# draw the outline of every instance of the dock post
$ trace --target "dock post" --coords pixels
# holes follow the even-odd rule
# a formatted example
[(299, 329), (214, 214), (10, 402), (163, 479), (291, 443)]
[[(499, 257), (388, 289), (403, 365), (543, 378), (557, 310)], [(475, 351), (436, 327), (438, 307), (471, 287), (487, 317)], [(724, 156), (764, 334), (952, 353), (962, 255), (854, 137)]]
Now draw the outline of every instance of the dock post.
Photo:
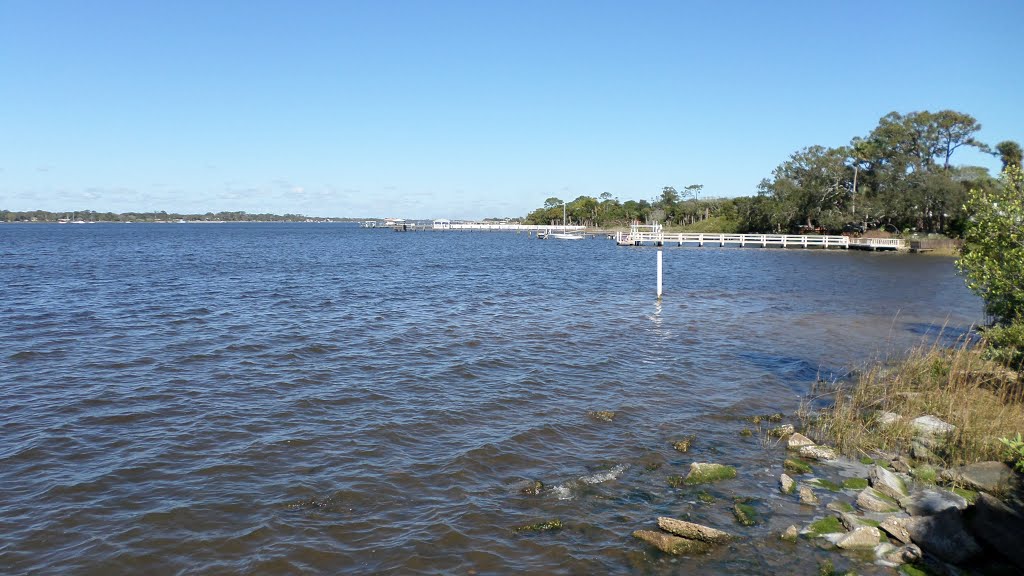
[(662, 281), (663, 259), (663, 254), (661, 250), (657, 250), (657, 298), (660, 300), (662, 296)]

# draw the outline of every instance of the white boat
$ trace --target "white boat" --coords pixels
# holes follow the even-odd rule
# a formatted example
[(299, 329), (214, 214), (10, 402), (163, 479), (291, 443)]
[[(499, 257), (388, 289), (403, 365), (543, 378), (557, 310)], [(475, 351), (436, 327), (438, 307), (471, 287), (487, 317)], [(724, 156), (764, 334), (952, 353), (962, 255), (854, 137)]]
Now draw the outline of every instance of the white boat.
[(557, 233), (554, 229), (550, 229), (543, 233), (538, 234), (538, 239), (580, 240), (584, 238), (584, 233), (582, 230), (574, 231), (567, 230), (566, 204), (563, 203), (563, 230)]
[(570, 240), (580, 240), (584, 238), (583, 232), (552, 232), (547, 233), (546, 237), (551, 239)]

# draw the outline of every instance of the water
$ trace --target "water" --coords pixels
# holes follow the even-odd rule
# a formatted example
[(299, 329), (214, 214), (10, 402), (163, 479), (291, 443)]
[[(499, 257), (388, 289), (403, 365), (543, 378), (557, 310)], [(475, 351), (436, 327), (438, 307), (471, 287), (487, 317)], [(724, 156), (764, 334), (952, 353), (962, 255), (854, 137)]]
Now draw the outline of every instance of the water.
[[(142, 225), (0, 225), (0, 390), (0, 572), (9, 574), (418, 573), (655, 574), (685, 572), (811, 573), (828, 553), (778, 542), (774, 532), (813, 518), (775, 490), (783, 454), (739, 433), (745, 415), (793, 411), (815, 378), (836, 376), (881, 352), (964, 330), (982, 317), (981, 303), (964, 288), (949, 259), (911, 255), (767, 249), (666, 248), (664, 301), (654, 300), (655, 250), (616, 247), (612, 241), (555, 242), (507, 233), (406, 233), (310, 224)], [(683, 517), (734, 531), (743, 539), (704, 557), (672, 560), (630, 538), (635, 529), (652, 529), (658, 515)], [(737, 465), (739, 479), (710, 487), (715, 503), (698, 502), (698, 489), (671, 489), (667, 476), (684, 473), (694, 459)], [(766, 523), (748, 529), (736, 525), (729, 512), (735, 496), (752, 496)], [(554, 532), (514, 533), (511, 528), (557, 517), (565, 526)], [(687, 434), (698, 435), (690, 455), (673, 452), (670, 442)], [(615, 410), (612, 423), (588, 418), (590, 410)], [(534, 479), (545, 483), (541, 494), (522, 493)]]

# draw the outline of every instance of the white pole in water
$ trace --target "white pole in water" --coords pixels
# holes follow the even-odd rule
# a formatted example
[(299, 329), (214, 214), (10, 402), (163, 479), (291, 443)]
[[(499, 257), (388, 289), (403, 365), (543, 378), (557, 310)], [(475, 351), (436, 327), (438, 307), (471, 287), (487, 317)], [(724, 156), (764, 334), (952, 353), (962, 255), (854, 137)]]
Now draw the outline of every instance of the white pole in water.
[(662, 281), (663, 259), (663, 255), (661, 250), (657, 250), (657, 297), (660, 299), (662, 296)]

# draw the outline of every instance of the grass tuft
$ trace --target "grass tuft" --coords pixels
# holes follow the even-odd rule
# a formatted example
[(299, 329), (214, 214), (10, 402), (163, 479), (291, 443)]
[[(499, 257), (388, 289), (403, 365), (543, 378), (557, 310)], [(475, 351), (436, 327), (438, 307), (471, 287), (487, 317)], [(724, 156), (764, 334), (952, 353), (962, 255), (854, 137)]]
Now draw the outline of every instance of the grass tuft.
[[(909, 421), (923, 415), (933, 415), (955, 426), (956, 430), (933, 450), (947, 468), (987, 460), (1001, 460), (1004, 453), (999, 439), (1024, 429), (1024, 380), (987, 358), (986, 342), (960, 342), (955, 348), (944, 348), (937, 345), (914, 348), (904, 359), (891, 363), (877, 362), (860, 371), (852, 383), (834, 385), (824, 392), (833, 397), (833, 406), (812, 418), (804, 411), (807, 428), (814, 437), (829, 440), (841, 453), (854, 455), (880, 451), (902, 451), (917, 434)], [(877, 416), (882, 412), (891, 412), (903, 416), (899, 422), (883, 424)]]

